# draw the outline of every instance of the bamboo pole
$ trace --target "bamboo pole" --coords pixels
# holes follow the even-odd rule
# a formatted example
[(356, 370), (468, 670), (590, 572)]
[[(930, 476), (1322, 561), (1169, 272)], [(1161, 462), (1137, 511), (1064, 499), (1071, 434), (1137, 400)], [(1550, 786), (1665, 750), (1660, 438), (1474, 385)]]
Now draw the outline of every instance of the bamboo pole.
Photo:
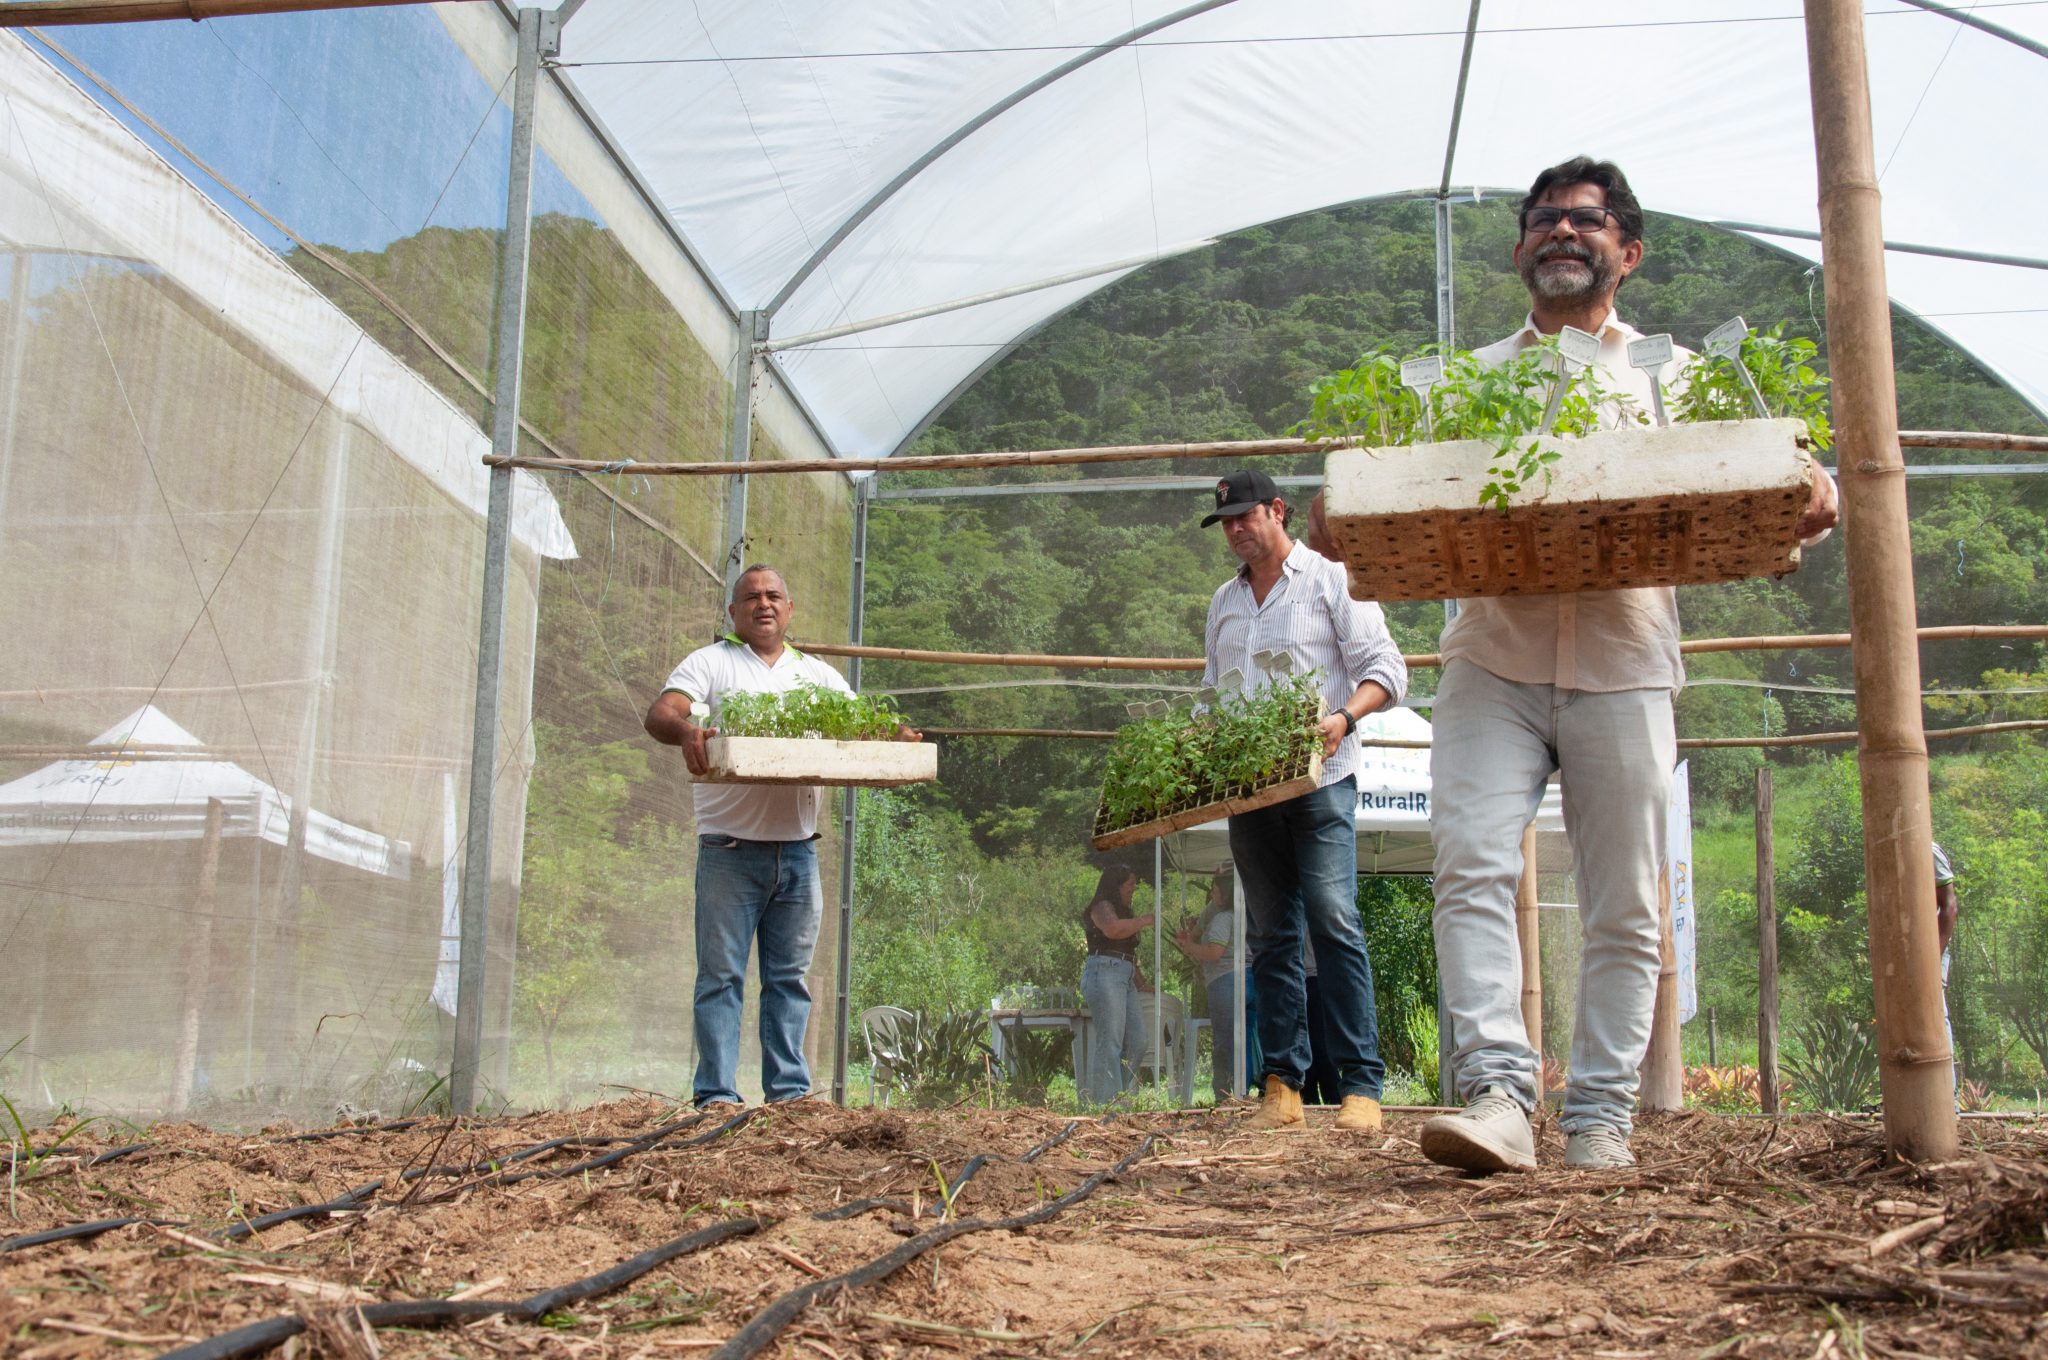
[(1669, 864), (1661, 868), (1658, 882), (1660, 962), (1656, 985), (1651, 1036), (1640, 1070), (1639, 1107), (1646, 1111), (1675, 1112), (1683, 1107), (1683, 1069), (1676, 955), (1669, 886)]
[(1778, 1054), (1779, 1009), (1777, 927), (1775, 893), (1772, 770), (1767, 763), (1756, 770), (1755, 819), (1756, 843), (1756, 903), (1759, 943), (1758, 1062), (1760, 1110), (1766, 1115), (1777, 1115), (1780, 1105)]
[(1879, 193), (1875, 167), (1861, 0), (1807, 0), (1805, 9), (1837, 454), (1843, 510), (1860, 754), (1870, 950), (1887, 1146), (1895, 1157), (1918, 1162), (1952, 1158), (1958, 1147), (1949, 1049), (1943, 1021), (1933, 894), (1927, 750), (1923, 735), (1910, 530), (1897, 416)]
[[(1860, 735), (1854, 731), (1845, 731), (1769, 737), (1679, 739), (1678, 749), (1723, 749), (1796, 747), (1856, 743)], [(1083, 729), (927, 727), (920, 729), (928, 736), (963, 737), (1030, 737), (1111, 740), (1117, 735), (1114, 731)], [(2048, 719), (2029, 719), (1928, 730), (1923, 734), (1928, 740), (1953, 739), (2008, 732), (2048, 729)], [(1384, 749), (1430, 749), (1432, 743), (1426, 740), (1361, 738), (1361, 746)], [(1, 757), (7, 748), (0, 748)]]
[(1539, 1097), (1543, 1088), (1543, 1066), (1544, 1062), (1542, 1004), (1543, 991), (1541, 971), (1536, 829), (1533, 822), (1523, 830), (1521, 843), (1522, 865), (1517, 890), (1515, 907), (1521, 971), (1520, 1005), (1528, 1043), (1537, 1061)]
[(171, 1088), (166, 1110), (173, 1115), (183, 1114), (189, 1107), (195, 1082), (202, 1010), (211, 986), (212, 953), (211, 948), (212, 922), (217, 903), (219, 865), (225, 813), (224, 802), (214, 797), (207, 800), (194, 914), (184, 942), (183, 959), (184, 987), (178, 1032), (174, 1041)]
[[(1678, 743), (1679, 749), (1771, 748), (1854, 743), (1859, 740), (1859, 732), (1848, 731), (1789, 735), (1764, 738), (1701, 738), (1681, 739)], [(2048, 728), (2048, 720), (2017, 720), (1926, 730), (1922, 734), (1927, 740), (1954, 739), (1999, 733)]]
[(209, 19), (415, 4), (426, 0), (21, 0), (0, 6), (0, 28), (120, 23), (182, 19), (197, 22)]
[[(1688, 640), (1680, 644), (1682, 655), (1746, 651), (1847, 648), (1852, 646), (1853, 633), (1801, 635), (1772, 635)], [(2027, 639), (2048, 637), (2048, 625), (1949, 625), (1909, 629), (1910, 634), (1920, 641), (1989, 640)]]
[(1900, 446), (1910, 448), (1948, 448), (1993, 451), (2048, 452), (2048, 437), (2003, 433), (1951, 431), (1901, 431), (1899, 438)]
[[(1344, 441), (1272, 440), (1218, 441), (933, 455), (772, 461), (749, 466), (748, 473), (832, 473), (994, 469), (1031, 466), (1088, 465), (1151, 460), (1262, 457), (1326, 453), (1354, 446)], [(733, 476), (727, 461), (645, 462), (527, 458), (493, 454), (484, 457), (485, 464), (549, 472), (630, 472), (650, 476)], [(1951, 431), (1905, 432), (1900, 439), (1912, 447), (2048, 452), (2048, 437)]]
[[(1163, 658), (959, 652), (804, 641), (798, 643), (803, 651), (826, 656), (847, 656), (937, 664), (1040, 667), (1065, 669), (1202, 670), (1206, 662), (1201, 658)], [(1844, 648), (1851, 647), (1852, 635), (1845, 634), (1769, 635), (1691, 640), (1680, 643), (1681, 654)], [(2048, 637), (2048, 625), (1953, 625), (1917, 629), (1919, 641), (2034, 639)], [(1440, 653), (1406, 655), (1403, 659), (1410, 670), (1439, 668), (1443, 662)]]

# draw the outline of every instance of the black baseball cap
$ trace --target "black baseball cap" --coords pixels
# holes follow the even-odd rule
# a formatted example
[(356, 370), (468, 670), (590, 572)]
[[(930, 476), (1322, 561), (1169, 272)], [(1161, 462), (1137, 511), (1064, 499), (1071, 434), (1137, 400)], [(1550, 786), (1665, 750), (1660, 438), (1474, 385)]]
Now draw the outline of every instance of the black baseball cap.
[(1208, 527), (1221, 519), (1245, 514), (1257, 505), (1266, 504), (1281, 497), (1280, 488), (1268, 474), (1253, 467), (1231, 473), (1215, 485), (1215, 512), (1201, 520), (1201, 527)]

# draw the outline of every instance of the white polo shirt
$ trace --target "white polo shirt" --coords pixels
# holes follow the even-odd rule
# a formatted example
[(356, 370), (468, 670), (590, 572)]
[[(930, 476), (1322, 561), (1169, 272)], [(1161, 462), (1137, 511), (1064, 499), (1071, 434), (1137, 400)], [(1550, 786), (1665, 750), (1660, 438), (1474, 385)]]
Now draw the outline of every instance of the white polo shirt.
[[(835, 669), (787, 644), (772, 667), (735, 635), (691, 653), (674, 669), (662, 692), (677, 692), (712, 706), (711, 726), (718, 725), (721, 697), (732, 692), (784, 693), (805, 682), (851, 694), (851, 688)], [(747, 840), (785, 842), (810, 840), (815, 834), (822, 789), (816, 786), (697, 783), (692, 786), (698, 834), (731, 836)]]

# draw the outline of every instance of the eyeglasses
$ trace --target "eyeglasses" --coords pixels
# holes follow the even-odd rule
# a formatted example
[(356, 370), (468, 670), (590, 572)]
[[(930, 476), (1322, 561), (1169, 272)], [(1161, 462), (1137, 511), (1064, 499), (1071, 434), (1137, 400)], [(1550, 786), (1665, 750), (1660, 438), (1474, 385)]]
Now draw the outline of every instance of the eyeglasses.
[(1563, 220), (1568, 219), (1574, 231), (1581, 233), (1593, 233), (1604, 229), (1608, 218), (1613, 217), (1619, 222), (1618, 216), (1609, 207), (1588, 205), (1565, 209), (1554, 207), (1538, 207), (1529, 209), (1523, 216), (1523, 229), (1526, 234), (1548, 234)]

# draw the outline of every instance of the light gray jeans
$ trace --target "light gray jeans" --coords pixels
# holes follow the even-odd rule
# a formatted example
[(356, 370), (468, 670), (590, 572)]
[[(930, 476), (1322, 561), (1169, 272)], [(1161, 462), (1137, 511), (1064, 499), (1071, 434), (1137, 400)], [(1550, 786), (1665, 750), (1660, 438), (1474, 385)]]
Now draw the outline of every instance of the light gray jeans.
[(1601, 1123), (1627, 1133), (1651, 1028), (1659, 963), (1659, 874), (1665, 851), (1667, 806), (1676, 751), (1671, 696), (1667, 689), (1593, 692), (1506, 681), (1467, 660), (1453, 659), (1444, 668), (1433, 713), (1434, 930), (1444, 997), (1456, 1047), (1458, 1095), (1466, 1101), (1497, 1085), (1530, 1110), (1539, 1096), (1538, 1062), (1525, 1033), (1520, 1007), (1521, 965), (1514, 915), (1522, 832), (1536, 814), (1549, 774), (1561, 773), (1565, 817), (1573, 846), (1583, 943), (1570, 1067), (1560, 1125), (1569, 1134)]

